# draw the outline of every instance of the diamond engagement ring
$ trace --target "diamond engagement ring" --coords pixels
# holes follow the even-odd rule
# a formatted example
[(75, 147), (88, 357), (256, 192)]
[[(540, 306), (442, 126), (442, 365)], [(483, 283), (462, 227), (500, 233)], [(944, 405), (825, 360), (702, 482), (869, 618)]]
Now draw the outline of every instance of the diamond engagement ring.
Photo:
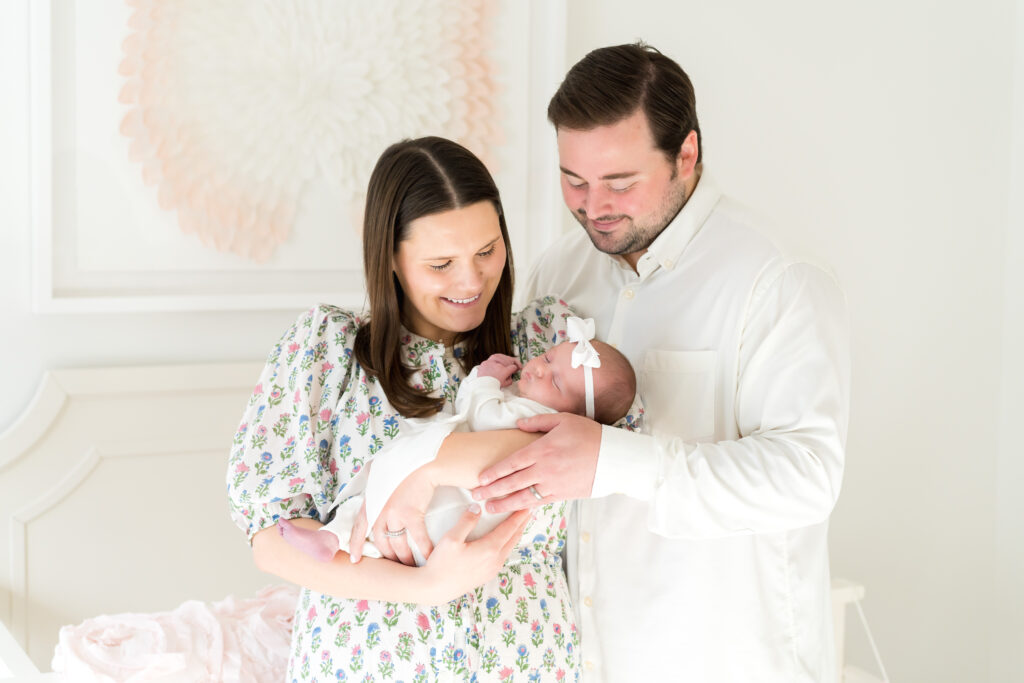
[(385, 530), (384, 535), (391, 538), (399, 537), (407, 533), (407, 528), (403, 528), (397, 531)]
[(530, 485), (529, 490), (538, 501), (543, 500), (543, 495), (539, 493), (535, 487), (536, 486)]

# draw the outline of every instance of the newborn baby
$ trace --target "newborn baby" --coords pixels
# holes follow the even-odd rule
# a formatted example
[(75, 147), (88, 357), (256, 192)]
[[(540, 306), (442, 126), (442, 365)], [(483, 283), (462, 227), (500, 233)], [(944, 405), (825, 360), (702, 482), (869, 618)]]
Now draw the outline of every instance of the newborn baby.
[[(518, 419), (545, 413), (568, 412), (586, 416), (604, 424), (613, 424), (628, 413), (636, 392), (635, 374), (628, 360), (610, 345), (584, 338), (582, 342), (567, 341), (555, 346), (523, 365), (513, 357), (495, 354), (473, 369), (458, 387), (455, 418), (441, 414), (425, 420), (406, 420), (414, 426), (411, 436), (404, 427), (396, 444), (417, 451), (429, 451), (431, 460), (444, 437), (453, 430), (472, 431), (515, 428)], [(322, 561), (328, 561), (340, 550), (347, 550), (354, 517), (363, 503), (362, 495), (352, 496), (351, 483), (344, 493), (345, 503), (336, 510), (335, 519), (317, 530), (302, 529), (283, 519), (278, 523), (279, 531), (292, 546)], [(426, 527), (432, 541), (437, 544), (473, 500), (467, 490), (453, 487), (439, 487), (425, 515)], [(479, 538), (495, 527), (507, 514), (483, 514), (469, 539)], [(374, 470), (380, 470), (392, 454), (388, 448), (373, 460)], [(425, 431), (419, 426), (431, 422), (449, 425), (443, 433)], [(391, 473), (392, 485), (379, 496), (382, 504), (401, 480), (401, 476)], [(371, 543), (366, 543), (363, 556), (380, 557), (380, 551)], [(368, 527), (372, 526), (379, 508), (372, 515), (368, 504)], [(585, 327), (592, 336), (592, 322), (576, 320)], [(423, 565), (423, 558), (413, 546), (417, 564)], [(520, 371), (520, 379), (514, 383), (511, 376)], [(406, 474), (422, 463), (405, 467)]]

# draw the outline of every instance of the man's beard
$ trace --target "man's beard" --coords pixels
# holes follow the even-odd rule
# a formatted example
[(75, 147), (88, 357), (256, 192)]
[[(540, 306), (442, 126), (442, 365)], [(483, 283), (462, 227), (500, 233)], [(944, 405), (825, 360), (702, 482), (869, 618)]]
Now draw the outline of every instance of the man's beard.
[(574, 217), (586, 231), (595, 248), (605, 253), (619, 255), (631, 254), (647, 249), (656, 238), (680, 211), (687, 200), (685, 186), (680, 184), (679, 191), (667, 195), (661, 208), (646, 225), (637, 225), (629, 215), (599, 217), (603, 220), (622, 218), (627, 221), (628, 226), (624, 234), (614, 239), (612, 235), (595, 231), (590, 228), (588, 218), (582, 209), (573, 212)]

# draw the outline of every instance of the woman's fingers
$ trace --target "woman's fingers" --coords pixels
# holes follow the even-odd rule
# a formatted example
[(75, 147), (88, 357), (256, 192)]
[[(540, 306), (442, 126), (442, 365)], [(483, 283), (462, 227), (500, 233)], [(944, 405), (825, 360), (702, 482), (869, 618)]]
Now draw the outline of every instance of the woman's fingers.
[(382, 520), (378, 520), (374, 525), (373, 530), (373, 540), (375, 544), (380, 551), (383, 558), (388, 559), (393, 561), (397, 561), (397, 556), (391, 545), (391, 539), (385, 534), (386, 528)]
[(408, 528), (408, 535), (419, 550), (425, 561), (433, 551), (433, 544), (426, 529), (425, 525), (421, 522), (417, 524), (411, 524)]
[(532, 514), (529, 510), (521, 510), (512, 514), (480, 540), (493, 544), (503, 561), (521, 537), (526, 525), (530, 521)]
[(349, 540), (349, 552), (350, 560), (353, 564), (359, 562), (361, 558), (367, 530), (366, 507), (364, 502), (355, 520)]
[(400, 535), (390, 537), (391, 546), (400, 562), (408, 566), (415, 566), (415, 562), (410, 548), (408, 542), (408, 534), (407, 529), (403, 529)]
[(506, 558), (520, 539), (527, 525), (530, 521), (532, 515), (530, 511), (526, 510), (521, 510), (511, 515), (503, 523), (509, 522), (511, 520), (519, 520), (507, 541), (503, 544), (499, 553), (502, 558)]
[(476, 504), (471, 504), (452, 528), (447, 532), (446, 536), (451, 540), (464, 543), (469, 534), (475, 527), (479, 519), (480, 513), (480, 507)]

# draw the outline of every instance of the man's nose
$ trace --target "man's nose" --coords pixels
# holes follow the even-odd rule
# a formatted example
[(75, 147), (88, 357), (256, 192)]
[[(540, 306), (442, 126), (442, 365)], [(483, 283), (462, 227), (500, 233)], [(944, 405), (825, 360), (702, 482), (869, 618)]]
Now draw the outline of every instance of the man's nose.
[(599, 185), (588, 187), (587, 193), (583, 204), (583, 208), (588, 218), (595, 219), (613, 213), (610, 198), (610, 193)]

